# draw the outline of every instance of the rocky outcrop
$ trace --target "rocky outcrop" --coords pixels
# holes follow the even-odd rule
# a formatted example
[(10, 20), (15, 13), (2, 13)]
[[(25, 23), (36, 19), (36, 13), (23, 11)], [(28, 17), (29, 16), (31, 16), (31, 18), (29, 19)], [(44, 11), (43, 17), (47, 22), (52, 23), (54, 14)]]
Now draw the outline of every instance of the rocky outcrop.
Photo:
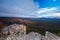
[(17, 35), (13, 35), (13, 36), (10, 35), (6, 38), (0, 38), (0, 40), (3, 40), (1, 39), (6, 40), (60, 40), (60, 37), (56, 36), (56, 35), (49, 32), (47, 32), (45, 36), (44, 36), (39, 33), (35, 32), (31, 32), (27, 34), (24, 34), (20, 35), (22, 34)]
[(9, 25), (8, 27), (3, 28), (2, 33), (1, 31), (2, 35), (16, 35), (14, 34), (24, 33), (22, 34), (26, 33), (26, 26), (22, 24), (11, 24), (13, 25)]

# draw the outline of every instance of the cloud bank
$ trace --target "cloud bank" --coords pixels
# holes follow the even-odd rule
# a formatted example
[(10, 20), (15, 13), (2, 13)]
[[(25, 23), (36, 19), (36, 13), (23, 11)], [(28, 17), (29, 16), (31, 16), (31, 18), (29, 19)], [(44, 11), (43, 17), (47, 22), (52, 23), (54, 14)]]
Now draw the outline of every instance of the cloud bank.
[(48, 8), (48, 7), (43, 8), (39, 8), (40, 4), (39, 6), (38, 2), (36, 2), (33, 0), (0, 0), (0, 17), (25, 17), (38, 18), (44, 17), (48, 18), (46, 17), (51, 18), (57, 18), (55, 17), (60, 18), (60, 12), (58, 11), (60, 11), (59, 7), (52, 7)]
[(36, 12), (37, 15), (35, 16), (40, 17), (52, 18), (60, 18), (60, 9), (59, 11), (57, 7), (53, 7), (51, 8), (42, 8), (37, 11)]
[(32, 15), (34, 11), (36, 11), (38, 8), (34, 2), (33, 0), (1, 0), (2, 3), (0, 3), (1, 4), (0, 7), (0, 17), (24, 17)]

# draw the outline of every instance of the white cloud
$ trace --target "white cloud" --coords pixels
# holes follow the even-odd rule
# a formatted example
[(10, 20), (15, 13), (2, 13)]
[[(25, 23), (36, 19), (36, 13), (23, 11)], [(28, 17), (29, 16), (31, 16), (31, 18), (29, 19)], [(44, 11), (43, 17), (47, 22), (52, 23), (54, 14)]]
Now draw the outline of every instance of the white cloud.
[(52, 18), (56, 18), (60, 17), (60, 13), (57, 7), (54, 7), (50, 8), (42, 8), (35, 12), (36, 16), (35, 14), (36, 17), (41, 17)]
[(50, 8), (42, 8), (40, 9), (35, 13), (39, 14), (52, 11), (55, 11), (57, 9), (54, 7)]
[(53, 13), (45, 15), (45, 17), (51, 17), (54, 18), (52, 17), (56, 18), (60, 18), (60, 12), (58, 13)]

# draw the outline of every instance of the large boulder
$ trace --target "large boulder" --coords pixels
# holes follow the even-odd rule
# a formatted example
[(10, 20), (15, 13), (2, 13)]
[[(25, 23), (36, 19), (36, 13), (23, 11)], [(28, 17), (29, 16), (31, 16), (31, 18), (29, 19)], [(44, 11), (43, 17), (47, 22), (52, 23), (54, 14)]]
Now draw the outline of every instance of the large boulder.
[(21, 24), (22, 25), (18, 24), (11, 24), (13, 25), (8, 25), (10, 26), (6, 27), (2, 30), (2, 34), (7, 35), (14, 35), (20, 33), (26, 33), (26, 26)]

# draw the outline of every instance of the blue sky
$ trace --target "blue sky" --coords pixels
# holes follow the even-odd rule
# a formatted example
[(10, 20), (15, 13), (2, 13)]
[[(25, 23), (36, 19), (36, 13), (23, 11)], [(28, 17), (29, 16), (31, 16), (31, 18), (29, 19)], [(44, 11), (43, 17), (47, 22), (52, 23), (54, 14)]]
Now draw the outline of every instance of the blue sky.
[(0, 0), (0, 17), (29, 17), (34, 18), (43, 17), (47, 17), (50, 18), (48, 17), (53, 18), (60, 18), (60, 0)]
[(36, 2), (41, 6), (38, 7), (42, 8), (49, 7), (55, 7), (60, 6), (60, 0), (33, 0)]

